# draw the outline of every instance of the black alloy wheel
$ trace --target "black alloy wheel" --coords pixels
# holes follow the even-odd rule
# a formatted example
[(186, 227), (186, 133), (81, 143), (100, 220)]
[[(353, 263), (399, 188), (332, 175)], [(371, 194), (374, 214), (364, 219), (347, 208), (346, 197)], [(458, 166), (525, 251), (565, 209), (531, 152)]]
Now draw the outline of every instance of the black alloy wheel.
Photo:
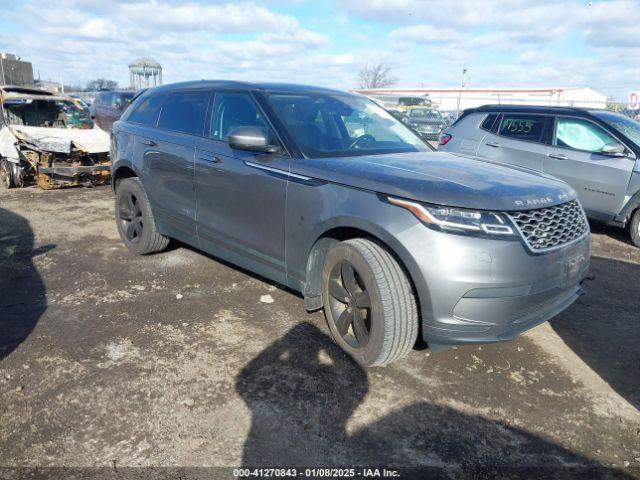
[(128, 192), (120, 198), (118, 212), (118, 219), (121, 225), (121, 230), (124, 234), (127, 240), (133, 243), (139, 243), (143, 235), (144, 223), (142, 210), (138, 199), (133, 192)]
[(344, 260), (334, 266), (330, 274), (329, 281), (330, 310), (332, 318), (343, 340), (353, 348), (357, 349), (364, 348), (369, 341), (371, 330), (371, 301), (366, 286), (354, 266), (349, 261)]

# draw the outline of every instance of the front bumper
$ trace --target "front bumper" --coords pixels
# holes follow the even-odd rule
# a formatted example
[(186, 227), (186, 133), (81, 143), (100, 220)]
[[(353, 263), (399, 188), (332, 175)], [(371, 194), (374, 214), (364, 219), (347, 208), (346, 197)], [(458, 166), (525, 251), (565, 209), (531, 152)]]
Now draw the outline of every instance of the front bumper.
[(438, 140), (441, 129), (434, 130), (421, 127), (414, 127), (414, 129), (419, 136), (424, 139), (429, 141), (433, 141)]
[[(581, 284), (589, 270), (590, 238), (588, 234), (577, 242), (543, 254), (533, 254), (519, 241), (494, 240), (434, 232), (421, 225), (415, 229), (422, 229), (420, 241), (417, 232), (405, 232), (404, 246), (408, 246), (423, 278), (416, 283), (422, 311), (422, 335), (427, 344), (446, 345), (472, 343), (487, 343), (511, 340), (521, 333), (559, 314), (584, 293)], [(427, 237), (429, 247), (425, 247), (425, 233)]]

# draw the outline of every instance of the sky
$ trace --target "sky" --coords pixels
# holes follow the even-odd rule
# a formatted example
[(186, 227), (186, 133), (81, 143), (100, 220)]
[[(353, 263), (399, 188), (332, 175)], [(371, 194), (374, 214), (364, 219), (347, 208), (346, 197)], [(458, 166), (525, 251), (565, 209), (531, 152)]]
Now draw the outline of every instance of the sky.
[(382, 62), (389, 65), (400, 87), (458, 87), (463, 67), (467, 69), (467, 87), (552, 87), (589, 86), (623, 100), (631, 90), (640, 90), (640, 0), (323, 0), (188, 1), (164, 0), (4, 0), (0, 27), (0, 50), (17, 54), (34, 64), (34, 75), (72, 85), (84, 85), (89, 80), (103, 76), (128, 86), (128, 64), (139, 57), (150, 57), (162, 63), (164, 83), (205, 78), (304, 83), (346, 89), (357, 87), (357, 75), (362, 66)]

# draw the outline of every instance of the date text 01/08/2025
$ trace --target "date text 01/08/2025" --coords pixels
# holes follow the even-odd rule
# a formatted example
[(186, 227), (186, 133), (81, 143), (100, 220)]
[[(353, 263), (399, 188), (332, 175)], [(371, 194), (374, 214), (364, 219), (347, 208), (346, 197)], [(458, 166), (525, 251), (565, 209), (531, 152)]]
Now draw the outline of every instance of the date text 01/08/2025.
[(360, 477), (365, 478), (390, 478), (399, 477), (400, 473), (396, 470), (383, 468), (307, 468), (303, 469), (291, 468), (238, 468), (233, 471), (234, 478), (248, 478), (252, 477), (259, 478), (284, 478), (288, 477), (293, 478), (356, 478)]

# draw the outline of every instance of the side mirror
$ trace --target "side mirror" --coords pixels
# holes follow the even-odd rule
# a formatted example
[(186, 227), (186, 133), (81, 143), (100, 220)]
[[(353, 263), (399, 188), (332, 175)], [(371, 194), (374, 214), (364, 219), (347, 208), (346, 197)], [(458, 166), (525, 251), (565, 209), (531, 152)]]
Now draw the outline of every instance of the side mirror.
[(279, 147), (271, 144), (264, 129), (254, 126), (238, 127), (230, 133), (227, 138), (227, 141), (230, 147), (234, 149), (266, 153), (274, 153), (278, 151)]
[(611, 143), (605, 144), (602, 148), (601, 153), (604, 155), (616, 157), (622, 157), (626, 156), (626, 151), (625, 147), (621, 144), (617, 143)]

